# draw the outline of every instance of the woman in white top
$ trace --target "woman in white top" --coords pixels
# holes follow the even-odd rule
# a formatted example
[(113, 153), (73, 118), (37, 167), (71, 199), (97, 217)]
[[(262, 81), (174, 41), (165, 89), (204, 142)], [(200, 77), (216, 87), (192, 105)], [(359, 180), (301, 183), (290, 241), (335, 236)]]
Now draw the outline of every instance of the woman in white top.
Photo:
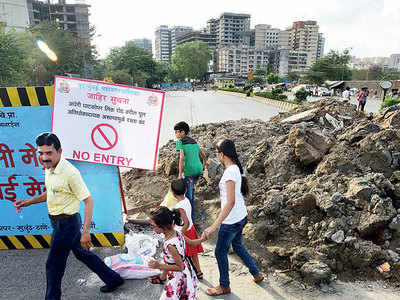
[(261, 282), (263, 278), (250, 255), (242, 243), (242, 231), (247, 222), (247, 211), (243, 196), (247, 196), (249, 192), (247, 178), (243, 176), (243, 169), (238, 158), (234, 142), (230, 140), (223, 140), (217, 144), (216, 150), (218, 159), (225, 165), (225, 170), (219, 184), (221, 207), (221, 211), (216, 221), (204, 231), (203, 236), (207, 237), (219, 228), (218, 238), (215, 251), (220, 277), (220, 285), (214, 288), (205, 290), (208, 295), (215, 296), (230, 293), (228, 253), (230, 245), (232, 244), (233, 249), (247, 267), (254, 278), (255, 283)]

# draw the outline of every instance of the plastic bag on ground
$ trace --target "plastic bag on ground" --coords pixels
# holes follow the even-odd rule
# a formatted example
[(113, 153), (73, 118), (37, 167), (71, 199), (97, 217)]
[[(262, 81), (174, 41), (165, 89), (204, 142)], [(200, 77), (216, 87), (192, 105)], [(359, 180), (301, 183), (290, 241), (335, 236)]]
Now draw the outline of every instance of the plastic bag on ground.
[(158, 240), (150, 236), (143, 234), (130, 233), (126, 235), (125, 240), (125, 244), (128, 250), (128, 254), (132, 256), (135, 254), (139, 254), (140, 255), (153, 257), (156, 253), (156, 251), (158, 244)]

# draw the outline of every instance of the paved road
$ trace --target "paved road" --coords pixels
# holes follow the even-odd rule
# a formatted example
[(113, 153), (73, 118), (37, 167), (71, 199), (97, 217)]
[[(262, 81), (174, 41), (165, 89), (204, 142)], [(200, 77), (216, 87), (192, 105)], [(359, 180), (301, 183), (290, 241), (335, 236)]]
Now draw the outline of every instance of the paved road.
[(195, 92), (167, 92), (160, 142), (162, 146), (170, 139), (174, 138), (173, 126), (178, 122), (184, 120), (191, 126), (205, 123), (216, 122), (222, 122), (228, 120), (238, 120), (242, 118), (268, 120), (279, 112), (283, 110), (265, 105), (249, 99), (226, 95), (212, 91), (197, 91)]

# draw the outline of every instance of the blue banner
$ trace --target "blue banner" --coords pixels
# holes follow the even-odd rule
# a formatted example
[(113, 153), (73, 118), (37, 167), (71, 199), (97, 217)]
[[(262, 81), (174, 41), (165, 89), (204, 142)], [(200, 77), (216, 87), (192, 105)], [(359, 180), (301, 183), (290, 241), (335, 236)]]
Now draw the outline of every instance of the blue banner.
[[(30, 107), (0, 107), (0, 236), (19, 235), (43, 235), (52, 233), (46, 202), (24, 207), (20, 213), (15, 210), (13, 201), (23, 199), (28, 199), (38, 195), (44, 191), (44, 171), (36, 153), (35, 137), (40, 133), (51, 131), (52, 115), (52, 106), (34, 106)], [(94, 207), (91, 228), (91, 233), (102, 233), (123, 232), (123, 225), (122, 220), (118, 168), (114, 166), (103, 165), (71, 161), (73, 165), (79, 169), (85, 182), (89, 189), (94, 201)], [(81, 203), (80, 213), (83, 220), (84, 214), (84, 203)], [(72, 140), (75, 133), (71, 133)]]

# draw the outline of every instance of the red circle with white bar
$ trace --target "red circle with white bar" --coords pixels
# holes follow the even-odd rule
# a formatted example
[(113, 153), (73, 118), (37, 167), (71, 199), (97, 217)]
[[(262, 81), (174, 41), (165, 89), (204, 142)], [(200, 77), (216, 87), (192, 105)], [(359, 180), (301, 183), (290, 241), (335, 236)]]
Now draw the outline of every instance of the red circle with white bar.
[(93, 128), (91, 135), (91, 139), (95, 147), (96, 147), (102, 150), (109, 150), (115, 147), (118, 141), (118, 134), (114, 127), (108, 124), (103, 123), (98, 125)]

